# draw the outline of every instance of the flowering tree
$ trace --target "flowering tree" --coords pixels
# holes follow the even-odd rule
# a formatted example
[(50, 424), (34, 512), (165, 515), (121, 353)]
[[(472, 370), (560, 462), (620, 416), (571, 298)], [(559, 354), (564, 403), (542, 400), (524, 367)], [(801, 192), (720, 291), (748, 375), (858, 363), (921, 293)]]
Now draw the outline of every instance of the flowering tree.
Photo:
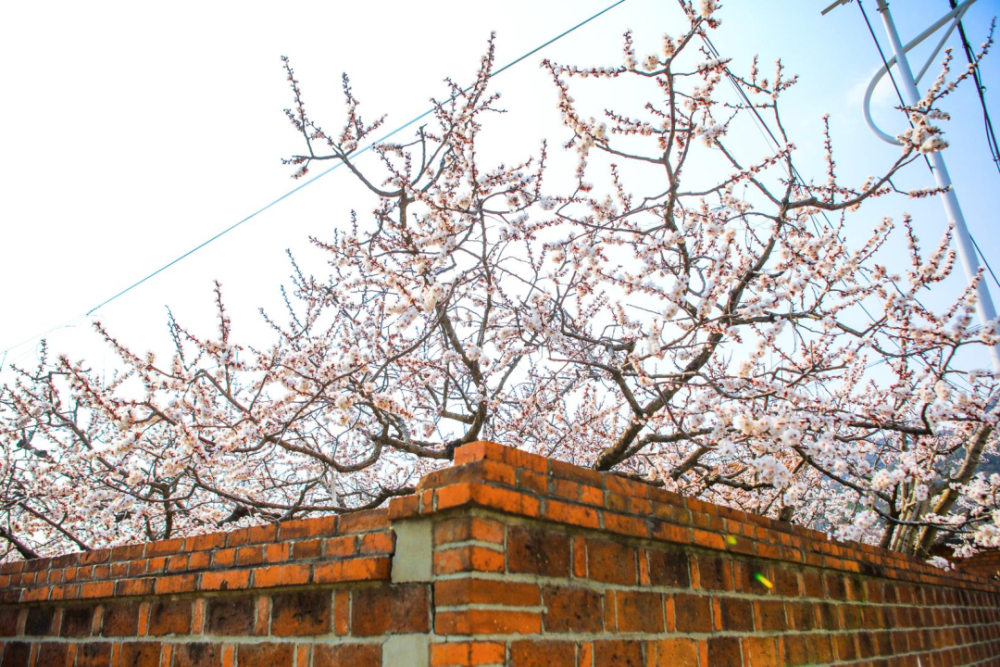
[[(706, 31), (718, 26), (714, 1), (680, 2), (688, 23), (678, 38), (665, 37), (657, 53), (639, 59), (627, 34), (621, 65), (581, 68), (547, 62), (576, 164), (571, 187), (561, 193), (544, 188), (548, 148), (517, 163), (489, 164), (480, 139), (498, 97), (487, 89), (494, 61), (492, 40), (469, 89), (449, 82), (448, 96), (410, 142), (377, 144), (378, 166), (361, 166), (353, 154), (383, 122), (366, 123), (345, 75), (346, 123), (328, 132), (308, 115), (295, 73), (285, 61), (295, 105), (286, 112), (305, 149), (287, 160), (301, 177), (318, 161), (342, 162), (379, 200), (375, 209), (330, 238), (313, 240), (329, 257), (330, 277), (317, 279), (294, 263), (285, 317), (266, 316), (275, 338), (266, 348), (237, 343), (218, 288), (218, 332), (205, 338), (170, 319), (174, 348), (168, 360), (139, 354), (96, 325), (121, 363), (110, 381), (67, 356), (24, 370), (0, 392), (3, 499), (0, 535), (20, 557), (196, 533), (224, 526), (362, 509), (408, 492), (415, 477), (446, 462), (460, 444), (486, 438), (641, 479), (687, 494), (923, 555), (943, 536), (958, 536), (966, 548), (1000, 545), (999, 475), (980, 475), (981, 462), (996, 454), (996, 376), (955, 363), (964, 347), (997, 344), (995, 326), (969, 331), (976, 295), (970, 287), (943, 313), (924, 308), (918, 297), (951, 273), (950, 230), (926, 256), (903, 216), (901, 234), (887, 218), (872, 228), (857, 211), (870, 198), (896, 195), (891, 178), (926, 153), (944, 148), (938, 104), (968, 72), (950, 80), (947, 67), (918, 106), (904, 109), (911, 123), (898, 159), (864, 184), (844, 185), (836, 176), (828, 127), (824, 134), (828, 168), (821, 183), (800, 179), (778, 101), (795, 82), (780, 65), (765, 79), (754, 62), (744, 77), (702, 45)], [(749, 112), (768, 118), (783, 145), (773, 156), (745, 161), (729, 140), (734, 119)], [(630, 91), (615, 99), (643, 99), (634, 109), (607, 110), (595, 121), (570, 96), (570, 82)], [(912, 266), (900, 277), (877, 262), (881, 247), (908, 239)], [(720, 100), (723, 83), (741, 91), (738, 103)], [(711, 183), (695, 168), (700, 159), (716, 165)]]

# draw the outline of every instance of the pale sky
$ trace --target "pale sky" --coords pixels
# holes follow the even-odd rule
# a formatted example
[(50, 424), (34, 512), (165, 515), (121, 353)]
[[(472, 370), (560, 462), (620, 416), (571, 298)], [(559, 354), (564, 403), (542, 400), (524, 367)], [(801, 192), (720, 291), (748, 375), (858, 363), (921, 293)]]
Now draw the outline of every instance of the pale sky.
[[(443, 96), (445, 75), (467, 84), (492, 29), (498, 32), (498, 64), (510, 61), (610, 4), (611, 0), (481, 3), (438, 0), (378, 3), (377, 11), (348, 2), (175, 2), (168, 4), (55, 1), (0, 4), (0, 358), (8, 348), (6, 363), (30, 364), (39, 342), (31, 337), (68, 322), (47, 335), (56, 350), (104, 363), (83, 316), (92, 307), (298, 185), (279, 160), (302, 146), (281, 112), (291, 101), (278, 57), (291, 57), (314, 117), (334, 128), (340, 124), (340, 73), (347, 70), (368, 118), (387, 112), (390, 129), (426, 110), (430, 96)], [(861, 93), (880, 62), (855, 2), (820, 18), (826, 0), (729, 0), (722, 12), (723, 26), (712, 35), (717, 48), (742, 72), (756, 51), (766, 70), (777, 56), (803, 80), (785, 99), (789, 131), (801, 152), (800, 170), (820, 178), (821, 115), (830, 112), (841, 173), (861, 181), (899, 153), (870, 134), (861, 117)], [(258, 329), (257, 306), (273, 307), (289, 269), (285, 248), (303, 256), (306, 268), (324, 274), (321, 260), (309, 259), (308, 236), (324, 237), (347, 222), (349, 208), (369, 209), (345, 173), (338, 170), (96, 313), (106, 326), (140, 351), (165, 348), (167, 304), (183, 322), (209, 334), (213, 279), (222, 280), (235, 324)], [(673, 3), (662, 0), (631, 0), (500, 76), (494, 84), (510, 114), (499, 119), (493, 132), (510, 145), (511, 161), (527, 156), (546, 132), (565, 140), (554, 108), (555, 96), (538, 64), (543, 57), (584, 65), (618, 65), (622, 31), (633, 28), (639, 54), (658, 49), (661, 34), (682, 31)], [(1000, 270), (1000, 176), (987, 151), (980, 107), (970, 84), (948, 103), (954, 120), (945, 127), (951, 147), (945, 154), (969, 225), (995, 270)], [(946, 223), (939, 202), (896, 201), (886, 209), (871, 208), (872, 225), (884, 214), (914, 213), (919, 234), (928, 243), (940, 237)], [(908, 0), (891, 6), (905, 41), (948, 10), (947, 0)], [(982, 43), (1000, 0), (979, 0), (964, 20), (972, 44)], [(982, 66), (989, 106), (1000, 126), (1000, 54), (996, 52)], [(904, 129), (890, 88), (877, 94), (876, 116), (891, 134)], [(907, 187), (932, 186), (927, 169), (915, 168), (903, 179)], [(873, 0), (865, 5), (885, 46)], [(956, 49), (956, 70), (964, 67), (965, 55)]]

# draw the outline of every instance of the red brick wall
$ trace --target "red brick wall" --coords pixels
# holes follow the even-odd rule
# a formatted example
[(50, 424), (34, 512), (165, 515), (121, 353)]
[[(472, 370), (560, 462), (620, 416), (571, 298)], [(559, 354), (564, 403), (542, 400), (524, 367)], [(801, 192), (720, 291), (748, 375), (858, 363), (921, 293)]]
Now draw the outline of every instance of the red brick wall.
[(976, 575), (935, 570), (921, 562), (863, 545), (833, 542), (812, 531), (679, 496), (616, 476), (597, 473), (486, 442), (460, 448), (453, 467), (425, 476), (414, 495), (395, 500), (385, 509), (0, 566), (0, 637), (3, 667), (330, 667), (512, 665), (519, 667), (603, 667), (634, 665), (681, 667), (767, 667), (843, 663), (868, 666), (945, 667), (956, 665), (1000, 665), (1000, 585)]
[(969, 558), (963, 559), (955, 559), (954, 564), (960, 571), (997, 580), (1000, 580), (1000, 550), (992, 550), (978, 553)]

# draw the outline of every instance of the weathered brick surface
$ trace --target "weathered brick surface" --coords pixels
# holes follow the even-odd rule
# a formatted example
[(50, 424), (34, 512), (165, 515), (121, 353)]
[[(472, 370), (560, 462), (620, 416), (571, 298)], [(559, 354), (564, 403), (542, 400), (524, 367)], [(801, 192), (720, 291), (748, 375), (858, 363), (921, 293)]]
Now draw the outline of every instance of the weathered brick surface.
[[(925, 563), (866, 545), (838, 543), (809, 530), (680, 496), (613, 474), (599, 473), (490, 443), (475, 443), (457, 449), (454, 466), (424, 477), (413, 496), (395, 499), (384, 509), (238, 529), (231, 532), (0, 565), (0, 667), (380, 667), (413, 657), (436, 667), (602, 667), (636, 665), (671, 667), (784, 667), (849, 664), (859, 667), (950, 667), (1000, 664), (1000, 584), (987, 578), (996, 564), (989, 555), (960, 564), (957, 572), (936, 571)], [(394, 522), (429, 521), (429, 552), (399, 553)], [(394, 558), (423, 558), (428, 580), (392, 582)], [(427, 648), (411, 639), (426, 634)]]

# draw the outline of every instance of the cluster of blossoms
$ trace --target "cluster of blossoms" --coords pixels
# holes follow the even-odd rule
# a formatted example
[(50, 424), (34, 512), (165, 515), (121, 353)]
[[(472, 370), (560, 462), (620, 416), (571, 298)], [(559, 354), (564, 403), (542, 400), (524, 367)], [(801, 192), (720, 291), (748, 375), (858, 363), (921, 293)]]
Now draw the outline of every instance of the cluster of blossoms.
[[(378, 200), (368, 220), (355, 218), (331, 239), (313, 241), (329, 257), (329, 278), (319, 279), (293, 265), (287, 322), (266, 315), (276, 338), (269, 346), (237, 345), (218, 289), (218, 333), (205, 339), (172, 320), (173, 356), (138, 355), (100, 328), (121, 369), (111, 380), (72, 359), (43, 360), (0, 391), (0, 468), (5, 490), (1, 536), (12, 546), (11, 557), (191, 534), (224, 526), (367, 508), (410, 490), (417, 476), (446, 463), (460, 444), (488, 438), (603, 470), (615, 470), (682, 493), (911, 553), (926, 553), (943, 535), (965, 540), (966, 551), (998, 545), (998, 479), (977, 474), (979, 463), (997, 456), (995, 375), (956, 366), (961, 351), (998, 343), (996, 326), (970, 331), (976, 293), (969, 289), (941, 313), (923, 307), (918, 297), (952, 273), (949, 230), (926, 257), (905, 218), (911, 265), (904, 280), (877, 262), (896, 225), (880, 219), (864, 237), (851, 214), (869, 199), (891, 193), (891, 177), (941, 142), (936, 101), (952, 88), (943, 78), (918, 112), (899, 159), (859, 186), (839, 183), (826, 124), (827, 182), (818, 186), (795, 179), (794, 146), (778, 123), (782, 148), (775, 154), (740, 157), (726, 145), (730, 120), (745, 107), (719, 104), (719, 84), (729, 79), (762, 110), (777, 114), (780, 97), (795, 83), (778, 62), (773, 78), (761, 78), (755, 61), (746, 78), (696, 47), (705, 31), (718, 26), (716, 1), (681, 2), (688, 29), (641, 63), (627, 34), (623, 64), (583, 68), (547, 62), (568, 136), (570, 188), (558, 193), (542, 188), (550, 158), (544, 144), (538, 158), (490, 163), (480, 138), (497, 98), (488, 88), (493, 62), (492, 42), (469, 89), (453, 84), (412, 143), (377, 145), (378, 167), (361, 169), (351, 154), (383, 122), (366, 123), (345, 76), (346, 121), (339, 132), (327, 132), (310, 117), (292, 69), (286, 65), (295, 103), (287, 113), (306, 150), (286, 160), (302, 175), (317, 161), (342, 161)], [(611, 81), (645, 87), (652, 102), (593, 118), (578, 107), (570, 87)], [(722, 179), (709, 185), (685, 178), (699, 159), (723, 160)], [(818, 210), (832, 214), (830, 224), (813, 224)]]

